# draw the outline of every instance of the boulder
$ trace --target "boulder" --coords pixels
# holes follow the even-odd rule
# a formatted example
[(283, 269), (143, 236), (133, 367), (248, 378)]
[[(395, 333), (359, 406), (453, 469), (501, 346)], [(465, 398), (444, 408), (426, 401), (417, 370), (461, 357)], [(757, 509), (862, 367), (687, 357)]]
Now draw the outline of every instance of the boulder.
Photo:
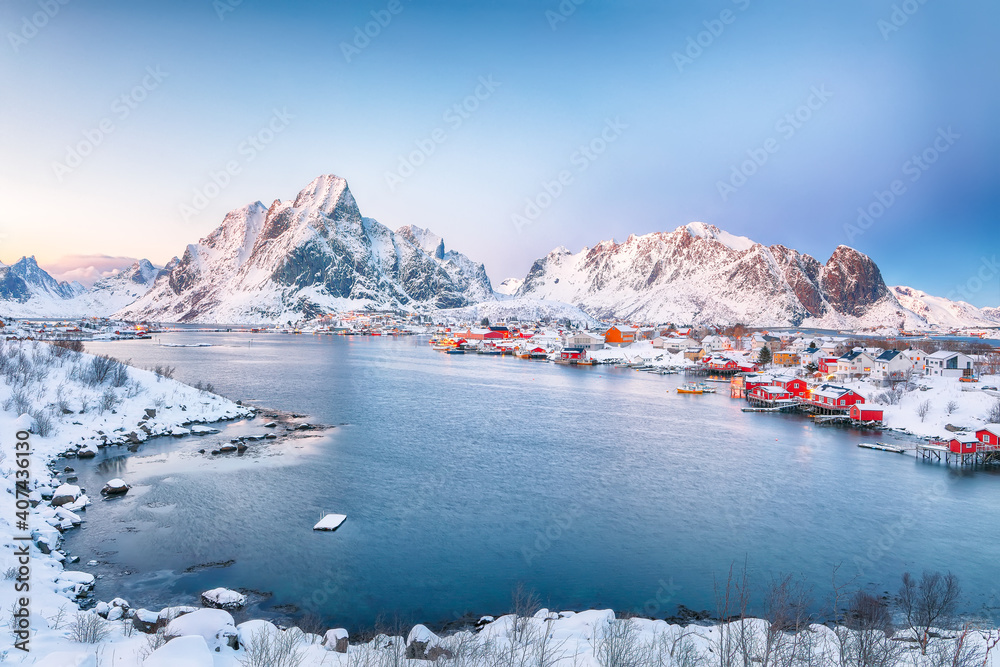
[(232, 616), (227, 611), (220, 609), (200, 609), (183, 615), (169, 622), (164, 632), (164, 636), (168, 642), (179, 637), (185, 637), (191, 635), (198, 635), (204, 639), (210, 650), (219, 651), (224, 644), (234, 649), (239, 649), (238, 634)]
[(82, 491), (79, 486), (71, 484), (62, 484), (52, 493), (51, 506), (58, 507), (76, 502), (82, 496)]
[(107, 482), (101, 490), (101, 494), (107, 496), (119, 496), (124, 495), (132, 488), (120, 478), (116, 478)]
[(150, 419), (155, 418), (157, 413), (156, 409), (150, 408), (148, 408), (144, 410), (146, 417), (146, 418)]
[(146, 634), (153, 634), (156, 632), (158, 620), (158, 613), (145, 609), (137, 609), (132, 617), (132, 623), (135, 629)]
[(210, 644), (204, 637), (196, 635), (178, 637), (157, 649), (142, 663), (144, 667), (178, 667), (182, 665), (186, 667), (213, 667), (214, 659)]
[(95, 458), (99, 451), (98, 446), (93, 442), (87, 442), (80, 446), (77, 451), (77, 455), (80, 459)]
[(157, 630), (164, 628), (173, 620), (181, 616), (198, 610), (198, 608), (191, 606), (175, 606), (162, 609), (158, 613), (156, 627)]
[(349, 642), (349, 635), (347, 630), (342, 628), (331, 629), (326, 632), (322, 641), (322, 646), (328, 651), (333, 651), (341, 653), (347, 653)]
[(201, 599), (203, 606), (216, 609), (233, 610), (240, 609), (246, 605), (246, 596), (236, 591), (220, 587), (201, 593)]
[(406, 640), (405, 658), (412, 659), (435, 661), (443, 657), (447, 659), (454, 657), (453, 652), (445, 647), (440, 646), (440, 638), (423, 625), (419, 624), (412, 628)]

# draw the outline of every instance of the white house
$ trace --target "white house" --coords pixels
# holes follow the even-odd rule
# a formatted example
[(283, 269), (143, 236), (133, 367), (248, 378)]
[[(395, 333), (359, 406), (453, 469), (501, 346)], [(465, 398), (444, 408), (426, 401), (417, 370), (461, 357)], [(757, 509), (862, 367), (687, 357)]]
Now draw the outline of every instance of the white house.
[(926, 360), (927, 354), (922, 350), (914, 348), (903, 351), (904, 355), (909, 359), (913, 373), (917, 375), (925, 375), (927, 371), (927, 365)]
[(927, 374), (932, 376), (955, 377), (961, 377), (966, 370), (972, 372), (974, 360), (969, 356), (958, 352), (953, 352), (945, 350), (941, 350), (931, 354), (926, 357), (927, 369)]
[(874, 367), (874, 360), (870, 354), (863, 349), (856, 348), (838, 358), (837, 365), (836, 374), (841, 377), (866, 376), (870, 374)]
[(674, 352), (687, 349), (693, 347), (702, 347), (698, 342), (692, 339), (688, 338), (666, 336), (658, 336), (651, 341), (654, 348), (662, 349), (666, 349)]
[(904, 377), (906, 373), (912, 372), (912, 365), (910, 359), (902, 352), (898, 350), (886, 350), (874, 358), (874, 364), (870, 375), (873, 379), (882, 380), (886, 380), (893, 377), (898, 378)]
[(563, 334), (562, 341), (563, 348), (577, 348), (587, 350), (594, 350), (603, 349), (605, 345), (603, 337), (593, 335), (586, 331)]
[(727, 350), (731, 350), (733, 346), (731, 341), (728, 337), (720, 335), (713, 334), (702, 338), (701, 345), (706, 351), (715, 352)]

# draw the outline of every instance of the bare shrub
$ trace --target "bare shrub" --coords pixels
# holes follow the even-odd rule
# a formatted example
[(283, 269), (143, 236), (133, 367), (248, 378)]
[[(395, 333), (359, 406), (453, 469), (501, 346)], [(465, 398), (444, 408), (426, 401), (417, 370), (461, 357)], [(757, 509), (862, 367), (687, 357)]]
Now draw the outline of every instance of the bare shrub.
[(164, 379), (172, 379), (174, 375), (176, 368), (168, 365), (163, 365), (157, 364), (152, 370), (157, 376), (157, 380)]
[(34, 410), (29, 413), (34, 421), (34, 432), (41, 437), (47, 437), (52, 433), (53, 427), (52, 418), (48, 414), (41, 410)]
[(649, 647), (641, 641), (639, 632), (635, 621), (631, 619), (613, 619), (596, 630), (592, 641), (595, 659), (601, 667), (639, 667), (648, 664), (649, 654)]
[(946, 414), (950, 416), (957, 410), (959, 406), (957, 402), (951, 399), (946, 405)]
[(247, 642), (243, 645), (244, 654), (239, 663), (245, 667), (298, 667), (303, 663), (305, 656), (301, 643), (304, 634), (295, 627), (285, 631), (272, 631), (266, 626), (255, 631)]
[(98, 409), (101, 414), (107, 411), (112, 410), (119, 404), (121, 400), (112, 388), (108, 387), (103, 392), (99, 400)]
[(115, 366), (121, 363), (108, 355), (97, 355), (92, 358), (83, 378), (86, 383), (91, 386), (95, 386), (103, 384), (115, 368)]
[(93, 644), (99, 643), (108, 637), (111, 632), (111, 626), (105, 619), (92, 612), (78, 612), (69, 626), (69, 637), (72, 641), (80, 643)]
[(985, 417), (987, 423), (995, 424), (1000, 423), (1000, 399), (993, 404), (990, 410)]
[(127, 363), (116, 362), (109, 374), (109, 381), (112, 387), (121, 387), (128, 383), (130, 378)]
[(51, 341), (51, 343), (54, 347), (53, 352), (56, 357), (62, 357), (68, 352), (82, 353), (84, 350), (84, 344), (82, 340), (76, 339), (71, 340), (59, 340)]
[(961, 589), (957, 577), (950, 573), (944, 575), (939, 572), (924, 572), (920, 580), (916, 580), (908, 571), (902, 575), (902, 583), (898, 593), (897, 603), (909, 629), (913, 632), (920, 646), (922, 653), (926, 654), (931, 629), (941, 623), (947, 622), (955, 611), (961, 594)]
[(19, 415), (26, 413), (31, 409), (31, 401), (26, 391), (20, 387), (14, 388), (11, 394), (4, 402), (2, 406), (5, 411), (12, 411)]
[(917, 413), (921, 420), (922, 423), (930, 412), (931, 406), (930, 400), (926, 400), (920, 404), (917, 409)]

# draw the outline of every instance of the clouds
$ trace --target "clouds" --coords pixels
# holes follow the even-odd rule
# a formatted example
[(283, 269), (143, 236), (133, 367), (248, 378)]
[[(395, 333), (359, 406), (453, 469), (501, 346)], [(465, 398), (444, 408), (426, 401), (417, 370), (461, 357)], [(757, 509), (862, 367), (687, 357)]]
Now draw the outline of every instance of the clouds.
[(41, 267), (56, 279), (62, 281), (77, 281), (89, 287), (102, 278), (113, 275), (130, 266), (139, 259), (134, 257), (102, 255), (66, 255)]

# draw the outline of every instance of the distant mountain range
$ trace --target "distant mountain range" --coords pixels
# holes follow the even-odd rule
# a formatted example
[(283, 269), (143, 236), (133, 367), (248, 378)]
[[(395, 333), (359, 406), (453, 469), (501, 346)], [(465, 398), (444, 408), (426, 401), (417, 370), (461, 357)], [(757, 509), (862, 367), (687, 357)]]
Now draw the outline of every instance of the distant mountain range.
[(483, 265), (446, 246), (443, 239), (427, 229), (407, 225), (393, 231), (373, 219), (363, 217), (344, 179), (328, 174), (315, 179), (290, 200), (275, 200), (269, 207), (258, 201), (228, 213), (218, 228), (160, 269), (143, 259), (86, 289), (82, 284), (56, 281), (30, 257), (0, 268), (0, 317), (75, 317), (93, 315), (167, 322), (239, 323), (285, 323), (337, 311), (369, 308), (442, 313), (450, 317), (502, 317), (616, 318), (635, 321), (776, 326), (927, 328), (1000, 325), (1000, 309), (981, 309), (902, 286), (887, 287), (875, 262), (855, 249), (840, 245), (825, 263), (783, 245), (765, 246), (702, 223), (691, 223), (671, 231), (630, 237), (622, 243), (604, 241), (576, 253), (560, 247), (535, 262), (525, 279), (507, 279), (494, 289)]

